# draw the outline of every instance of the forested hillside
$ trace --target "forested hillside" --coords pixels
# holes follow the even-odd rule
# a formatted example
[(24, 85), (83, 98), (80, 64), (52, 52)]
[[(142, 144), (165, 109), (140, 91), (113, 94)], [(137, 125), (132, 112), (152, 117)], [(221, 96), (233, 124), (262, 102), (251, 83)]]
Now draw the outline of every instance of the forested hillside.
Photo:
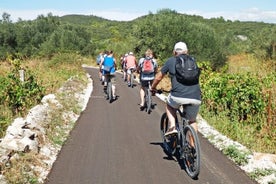
[(184, 40), (189, 46), (190, 50), (190, 54), (197, 56), (198, 60), (210, 61), (215, 68), (223, 66), (228, 56), (234, 54), (243, 52), (252, 53), (263, 59), (275, 59), (275, 48), (276, 28), (275, 24), (270, 24), (254, 22), (238, 22), (226, 21), (222, 18), (212, 19), (205, 19), (199, 16), (192, 16), (181, 14), (171, 10), (164, 9), (155, 14), (149, 14), (132, 21), (127, 22), (111, 21), (101, 18), (93, 16), (71, 15), (61, 17), (53, 16), (50, 12), (47, 16), (39, 15), (35, 21), (19, 21), (15, 23), (11, 22), (9, 14), (4, 13), (0, 22), (0, 55), (2, 60), (5, 60), (9, 54), (24, 58), (40, 56), (45, 57), (51, 57), (54, 53), (61, 52), (77, 52), (83, 55), (90, 55), (94, 56), (100, 50), (113, 49), (117, 55), (122, 54), (129, 50), (134, 50), (137, 55), (141, 55), (146, 48), (151, 48), (156, 52), (156, 56), (162, 61), (170, 55), (170, 51), (177, 40)]
[[(186, 15), (164, 8), (155, 14), (150, 13), (131, 21), (111, 21), (96, 16), (70, 15), (60, 17), (54, 16), (50, 13), (46, 16), (41, 15), (32, 21), (22, 21), (12, 22), (8, 13), (4, 13), (0, 22), (0, 59), (2, 64), (13, 59), (25, 60), (37, 58), (54, 62), (56, 66), (67, 61), (55, 60), (58, 55), (63, 54), (67, 56), (73, 54), (83, 57), (95, 58), (98, 52), (105, 50), (113, 50), (118, 61), (119, 56), (132, 50), (138, 58), (143, 55), (146, 49), (150, 48), (154, 51), (160, 66), (171, 56), (173, 47), (176, 42), (181, 40), (187, 43), (191, 55), (195, 56), (202, 69), (201, 82), (203, 98), (202, 114), (211, 121), (216, 128), (230, 136), (234, 139), (246, 144), (250, 148), (268, 152), (275, 153), (276, 141), (276, 122), (276, 83), (276, 25), (258, 22), (252, 22), (228, 21), (221, 18), (204, 19), (203, 17)], [(8, 86), (5, 82), (0, 85), (1, 94), (7, 94)], [(1, 104), (8, 104), (9, 99), (4, 96), (0, 96)], [(19, 104), (11, 104), (12, 108), (19, 110), (18, 105), (24, 106), (24, 102)], [(234, 67), (240, 68), (236, 72), (231, 71), (234, 62)], [(0, 80), (5, 81), (6, 77), (1, 75)], [(252, 68), (251, 61), (255, 65), (256, 70)], [(235, 60), (238, 58), (246, 58), (241, 60)], [(38, 97), (42, 96), (40, 91)], [(245, 65), (239, 67), (241, 63)], [(241, 131), (245, 130), (247, 134)]]

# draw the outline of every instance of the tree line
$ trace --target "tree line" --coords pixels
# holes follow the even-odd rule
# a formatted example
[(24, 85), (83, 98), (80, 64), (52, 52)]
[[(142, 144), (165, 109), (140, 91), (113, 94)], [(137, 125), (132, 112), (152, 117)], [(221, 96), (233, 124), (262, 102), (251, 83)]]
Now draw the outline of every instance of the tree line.
[(23, 58), (38, 57), (52, 57), (55, 53), (72, 52), (78, 53), (85, 56), (95, 56), (99, 51), (107, 49), (112, 49), (118, 54), (123, 54), (127, 51), (133, 50), (140, 57), (148, 47), (154, 50), (157, 57), (162, 62), (170, 56), (174, 43), (181, 40), (186, 42), (189, 48), (190, 54), (196, 56), (197, 60), (210, 62), (213, 68), (217, 69), (225, 65), (228, 55), (244, 52), (253, 54), (260, 59), (268, 59), (275, 60), (276, 40), (276, 25), (257, 22), (251, 22), (227, 21), (222, 18), (205, 19), (200, 16), (193, 16), (182, 14), (170, 9), (161, 9), (156, 14), (150, 13), (145, 16), (140, 17), (132, 21), (113, 21), (94, 16), (74, 15), (69, 15), (61, 17), (53, 16), (51, 12), (47, 16), (39, 15), (34, 21), (24, 21), (20, 19), (14, 23), (11, 20), (11, 15), (7, 13), (3, 13), (0, 23), (0, 59), (4, 60), (10, 55)]

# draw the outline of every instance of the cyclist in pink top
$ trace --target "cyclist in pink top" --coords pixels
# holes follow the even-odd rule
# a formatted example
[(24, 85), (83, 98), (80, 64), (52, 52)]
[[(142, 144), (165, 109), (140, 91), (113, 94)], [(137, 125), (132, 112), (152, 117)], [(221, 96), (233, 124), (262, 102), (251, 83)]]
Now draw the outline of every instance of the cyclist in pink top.
[(137, 62), (135, 57), (133, 53), (134, 52), (129, 52), (129, 53), (125, 60), (126, 67), (127, 73), (127, 82), (129, 87), (130, 85), (130, 80), (131, 68), (134, 72), (136, 70), (137, 66)]

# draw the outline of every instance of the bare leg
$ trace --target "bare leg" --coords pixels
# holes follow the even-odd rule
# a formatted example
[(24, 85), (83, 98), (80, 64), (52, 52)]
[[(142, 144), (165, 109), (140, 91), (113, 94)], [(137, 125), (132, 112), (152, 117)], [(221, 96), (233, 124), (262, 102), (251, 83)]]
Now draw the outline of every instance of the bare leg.
[(113, 98), (116, 98), (116, 94), (115, 91), (116, 93), (116, 89), (115, 85), (112, 85), (112, 90)]
[(196, 122), (197, 121), (190, 121), (190, 125), (191, 125), (197, 133), (198, 130), (198, 126)]
[(127, 82), (130, 83), (130, 74), (127, 74)]
[[(190, 121), (190, 125), (193, 127), (197, 134), (198, 128), (196, 121)], [(189, 134), (190, 144), (193, 148), (195, 144), (193, 143), (195, 142), (191, 134), (190, 136)]]
[(144, 106), (145, 102), (144, 101), (145, 92), (143, 87), (141, 87), (140, 91), (140, 95), (141, 101), (140, 106)]
[(106, 76), (102, 75), (102, 82), (105, 82), (105, 77)]
[(126, 77), (127, 75), (125, 70), (124, 69), (123, 74), (124, 81), (126, 81), (127, 78)]
[(167, 104), (166, 107), (166, 112), (170, 123), (168, 124), (170, 124), (169, 127), (171, 128), (175, 127), (175, 121), (176, 113), (176, 109), (173, 108)]

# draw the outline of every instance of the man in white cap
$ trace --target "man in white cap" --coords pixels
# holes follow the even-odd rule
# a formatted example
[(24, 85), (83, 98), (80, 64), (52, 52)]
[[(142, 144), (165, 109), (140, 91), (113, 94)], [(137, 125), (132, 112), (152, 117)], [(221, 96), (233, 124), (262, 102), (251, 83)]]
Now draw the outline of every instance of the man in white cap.
[(131, 70), (133, 69), (135, 71), (137, 67), (137, 63), (136, 58), (133, 53), (134, 52), (129, 52), (125, 60), (125, 62), (127, 73), (127, 83), (130, 88), (130, 78)]
[(183, 104), (193, 104), (186, 107), (185, 111), (186, 113), (186, 118), (190, 120), (190, 123), (194, 128), (197, 132), (196, 118), (199, 111), (199, 107), (201, 103), (201, 92), (200, 87), (198, 82), (192, 85), (185, 85), (177, 81), (175, 74), (176, 74), (176, 57), (183, 57), (188, 54), (188, 50), (187, 45), (183, 42), (179, 42), (175, 44), (173, 52), (174, 56), (169, 58), (164, 65), (161, 70), (156, 76), (152, 86), (153, 93), (156, 89), (156, 87), (166, 74), (169, 73), (171, 80), (171, 89), (167, 99), (166, 111), (169, 121), (169, 126), (168, 130), (165, 134), (165, 136), (177, 133), (175, 126), (176, 110)]

